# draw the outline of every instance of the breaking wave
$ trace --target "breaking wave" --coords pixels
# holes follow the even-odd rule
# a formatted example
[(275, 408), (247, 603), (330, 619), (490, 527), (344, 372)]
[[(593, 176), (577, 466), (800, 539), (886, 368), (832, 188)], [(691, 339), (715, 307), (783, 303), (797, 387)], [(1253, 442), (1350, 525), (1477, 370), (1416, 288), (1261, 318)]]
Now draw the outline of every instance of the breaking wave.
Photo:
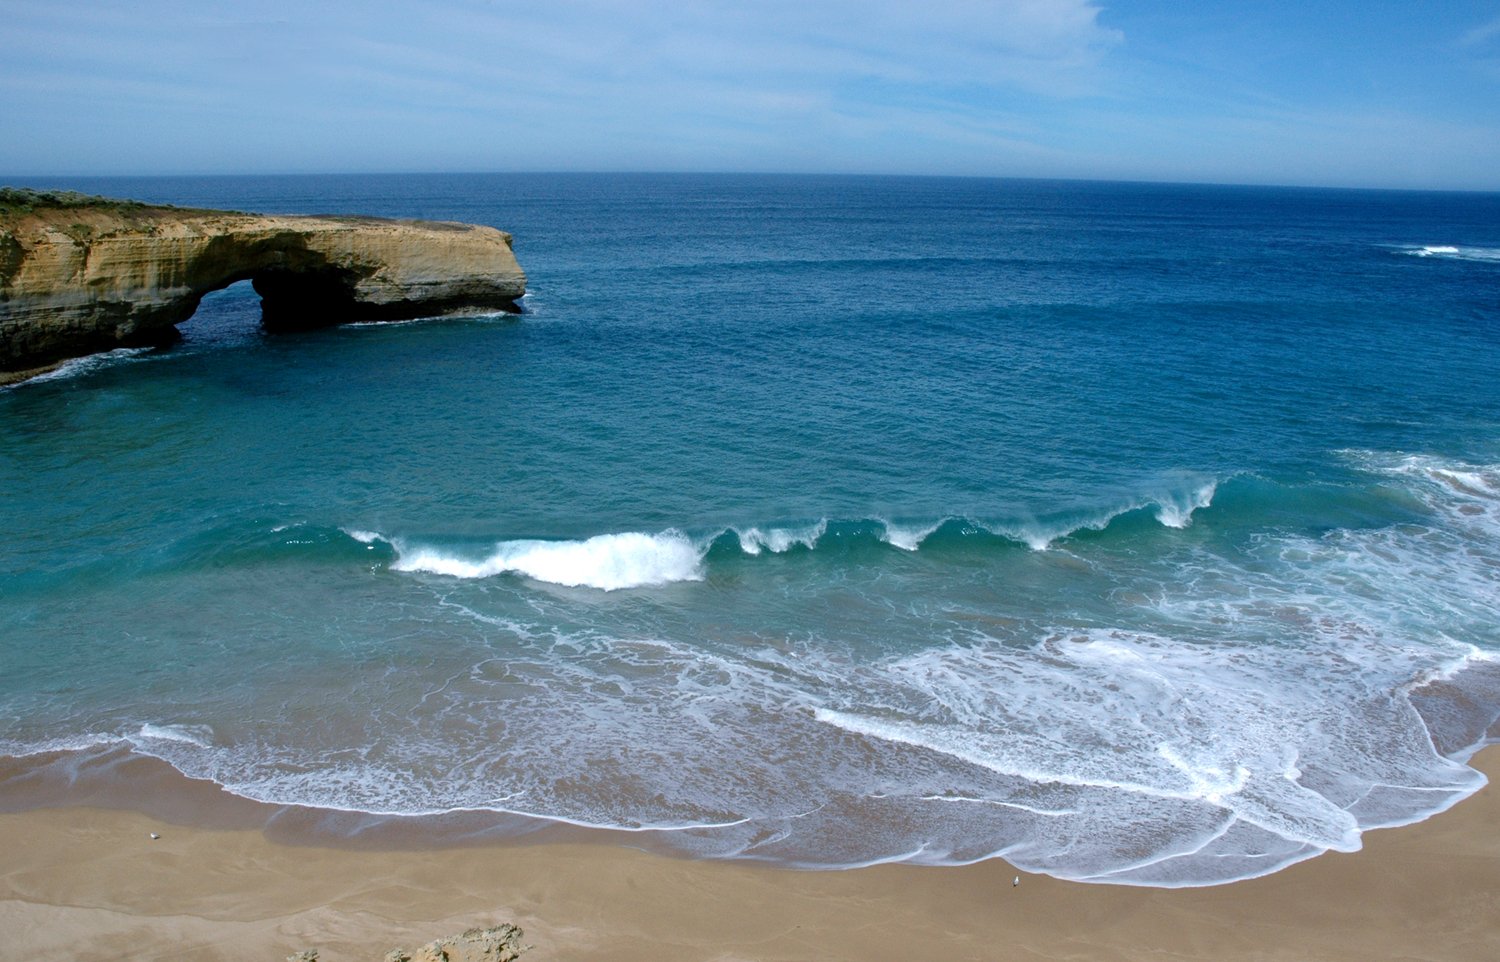
[(2, 386), (0, 390), (12, 390), (24, 386), (78, 378), (125, 363), (143, 360), (160, 355), (156, 348), (149, 347), (122, 348), (72, 359), (63, 362), (51, 370), (14, 384)]
[(963, 516), (949, 516), (926, 522), (875, 518), (727, 527), (694, 537), (676, 528), (654, 533), (631, 531), (596, 535), (582, 540), (502, 539), (483, 549), (443, 546), (417, 539), (354, 528), (340, 529), (345, 536), (369, 547), (388, 545), (395, 553), (391, 569), (469, 579), (511, 574), (558, 585), (612, 590), (703, 580), (712, 559), (751, 558), (838, 547), (843, 552), (884, 547), (912, 553), (933, 546), (991, 542), (1042, 550), (1079, 533), (1104, 531), (1116, 524), (1129, 524), (1137, 516), (1149, 516), (1166, 529), (1182, 529), (1191, 525), (1195, 511), (1211, 506), (1217, 483), (1208, 481), (1179, 492), (1171, 492), (1098, 513), (1079, 512), (1047, 521), (986, 522)]
[(1500, 263), (1500, 248), (1472, 247), (1449, 245), (1426, 245), (1396, 248), (1401, 253), (1418, 257), (1465, 261)]
[(426, 547), (406, 547), (401, 541), (393, 541), (399, 555), (392, 568), (399, 571), (432, 573), (460, 578), (483, 578), (506, 573), (518, 574), (540, 581), (572, 587), (587, 586), (605, 591), (702, 579), (702, 550), (677, 531), (669, 531), (654, 535), (632, 532), (599, 535), (582, 541), (519, 540), (499, 542), (491, 552), (480, 558), (467, 558)]

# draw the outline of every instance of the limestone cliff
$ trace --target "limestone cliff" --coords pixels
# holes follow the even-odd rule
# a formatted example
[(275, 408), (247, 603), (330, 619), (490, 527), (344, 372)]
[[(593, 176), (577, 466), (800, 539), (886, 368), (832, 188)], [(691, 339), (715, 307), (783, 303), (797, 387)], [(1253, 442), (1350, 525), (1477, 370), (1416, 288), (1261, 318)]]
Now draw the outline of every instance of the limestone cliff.
[(356, 320), (393, 320), (445, 314), (514, 309), (527, 280), (512, 252), (510, 235), (493, 228), (452, 223), (351, 217), (258, 216), (231, 212), (150, 206), (102, 199), (2, 191), (0, 198), (0, 383), (66, 359), (119, 347), (164, 343), (176, 338), (175, 325), (192, 316), (204, 294), (249, 278), (262, 299), (262, 323), (275, 329), (314, 327)]

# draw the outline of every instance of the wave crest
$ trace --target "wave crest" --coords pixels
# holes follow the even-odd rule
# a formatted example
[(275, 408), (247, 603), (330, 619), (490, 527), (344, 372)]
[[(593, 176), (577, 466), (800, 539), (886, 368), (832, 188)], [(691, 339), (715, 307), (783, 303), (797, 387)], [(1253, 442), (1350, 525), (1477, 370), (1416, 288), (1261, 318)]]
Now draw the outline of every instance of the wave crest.
[(1181, 490), (1170, 490), (1111, 509), (1044, 522), (983, 521), (954, 514), (927, 521), (874, 518), (723, 527), (695, 538), (675, 527), (655, 534), (630, 531), (597, 535), (581, 540), (516, 539), (499, 541), (483, 553), (406, 539), (356, 527), (340, 528), (343, 535), (370, 550), (384, 544), (395, 550), (392, 570), (474, 579), (511, 574), (558, 585), (612, 590), (703, 580), (710, 558), (783, 556), (798, 549), (817, 551), (833, 543), (839, 551), (894, 549), (914, 553), (931, 546), (990, 542), (1046, 550), (1058, 541), (1085, 532), (1105, 531), (1130, 516), (1153, 517), (1162, 526), (1173, 530), (1188, 527), (1196, 511), (1211, 505), (1218, 483), (1211, 481)]
[(540, 581), (571, 587), (591, 587), (608, 591), (643, 586), (702, 580), (702, 550), (679, 531), (671, 530), (655, 535), (633, 532), (598, 535), (582, 541), (517, 540), (500, 542), (488, 556), (474, 560), (433, 548), (408, 548), (399, 541), (393, 542), (398, 554), (393, 570), (432, 573), (467, 579), (514, 573)]
[(776, 554), (782, 554), (798, 546), (813, 549), (827, 530), (828, 523), (825, 518), (814, 524), (798, 528), (770, 528), (763, 530), (758, 527), (730, 529), (736, 534), (740, 548), (746, 555), (755, 556), (767, 551)]
[(1397, 248), (1399, 252), (1411, 256), (1452, 260), (1495, 263), (1500, 263), (1500, 248), (1470, 247), (1451, 245), (1424, 245)]

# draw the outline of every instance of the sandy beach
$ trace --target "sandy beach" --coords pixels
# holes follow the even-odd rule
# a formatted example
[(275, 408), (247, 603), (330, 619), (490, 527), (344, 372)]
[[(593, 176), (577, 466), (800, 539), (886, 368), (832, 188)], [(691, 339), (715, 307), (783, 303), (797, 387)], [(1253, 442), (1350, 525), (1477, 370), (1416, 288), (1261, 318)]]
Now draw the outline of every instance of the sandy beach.
[[(410, 947), (478, 925), (509, 921), (524, 927), (530, 960), (1087, 959), (1475, 960), (1500, 958), (1500, 797), (1492, 787), (1423, 824), (1368, 833), (1360, 853), (1324, 855), (1269, 877), (1209, 889), (1163, 890), (1080, 884), (1016, 874), (999, 860), (956, 869), (891, 865), (841, 872), (797, 872), (741, 863), (697, 862), (601, 844), (489, 845), (417, 851), (379, 851), (277, 843), (258, 830), (188, 827), (133, 812), (90, 807), (34, 809), (0, 816), (0, 922), (6, 958), (41, 960), (139, 959), (276, 960), (315, 947), (324, 961), (378, 959), (394, 946)], [(1492, 778), (1500, 768), (1500, 747), (1481, 752), (1474, 763)]]

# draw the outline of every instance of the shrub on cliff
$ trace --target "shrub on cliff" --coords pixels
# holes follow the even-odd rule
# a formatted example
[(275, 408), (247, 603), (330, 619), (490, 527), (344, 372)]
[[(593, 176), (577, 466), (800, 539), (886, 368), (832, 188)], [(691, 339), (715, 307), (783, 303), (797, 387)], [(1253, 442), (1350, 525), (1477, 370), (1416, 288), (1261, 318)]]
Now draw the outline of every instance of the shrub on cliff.
[(138, 210), (147, 207), (144, 203), (132, 200), (109, 198), (85, 194), (75, 191), (40, 191), (28, 188), (7, 187), (0, 187), (0, 213), (13, 215), (29, 213), (39, 210), (89, 208), (94, 209), (124, 211)]

